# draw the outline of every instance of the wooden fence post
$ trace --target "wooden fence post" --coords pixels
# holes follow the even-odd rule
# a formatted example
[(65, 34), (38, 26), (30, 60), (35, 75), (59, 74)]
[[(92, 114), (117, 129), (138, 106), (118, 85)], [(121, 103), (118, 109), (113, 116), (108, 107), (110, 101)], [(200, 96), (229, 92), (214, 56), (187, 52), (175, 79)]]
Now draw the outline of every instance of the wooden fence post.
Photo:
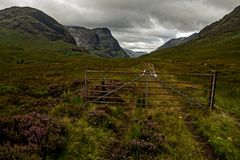
[(217, 71), (213, 72), (211, 84), (210, 94), (209, 99), (209, 106), (211, 110), (214, 109), (215, 98), (216, 86), (217, 76), (217, 72), (215, 72)]

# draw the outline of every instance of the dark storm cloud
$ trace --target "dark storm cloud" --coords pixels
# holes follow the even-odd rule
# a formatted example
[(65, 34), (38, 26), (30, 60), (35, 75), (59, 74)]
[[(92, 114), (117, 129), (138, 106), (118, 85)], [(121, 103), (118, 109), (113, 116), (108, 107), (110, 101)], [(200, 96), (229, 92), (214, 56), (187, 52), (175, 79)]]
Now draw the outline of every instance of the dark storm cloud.
[(42, 10), (55, 18), (60, 22), (66, 25), (78, 25), (91, 28), (98, 27), (108, 27), (113, 31), (113, 35), (117, 38), (122, 46), (125, 47), (136, 50), (144, 50), (148, 51), (156, 49), (158, 47), (168, 39), (180, 36), (188, 35), (201, 29), (205, 26), (219, 19), (229, 12), (234, 8), (240, 4), (239, 0), (40, 0), (0, 0), (0, 8), (5, 8), (13, 5), (28, 6), (34, 7)]

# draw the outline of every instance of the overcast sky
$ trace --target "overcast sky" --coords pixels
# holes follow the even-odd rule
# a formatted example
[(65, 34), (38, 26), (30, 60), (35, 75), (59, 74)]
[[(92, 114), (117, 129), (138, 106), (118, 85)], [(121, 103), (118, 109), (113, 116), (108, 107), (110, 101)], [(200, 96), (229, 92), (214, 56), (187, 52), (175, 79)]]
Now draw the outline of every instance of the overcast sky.
[(145, 51), (149, 52), (156, 49), (169, 39), (183, 36), (187, 36), (202, 29), (205, 26), (221, 18), (226, 14), (230, 12), (240, 4), (240, 0), (0, 0), (0, 9), (6, 8), (12, 6), (30, 6), (41, 10), (50, 15), (64, 25), (77, 25), (90, 28), (101, 27), (109, 27), (112, 31), (113, 34), (123, 48), (131, 49), (137, 51)]

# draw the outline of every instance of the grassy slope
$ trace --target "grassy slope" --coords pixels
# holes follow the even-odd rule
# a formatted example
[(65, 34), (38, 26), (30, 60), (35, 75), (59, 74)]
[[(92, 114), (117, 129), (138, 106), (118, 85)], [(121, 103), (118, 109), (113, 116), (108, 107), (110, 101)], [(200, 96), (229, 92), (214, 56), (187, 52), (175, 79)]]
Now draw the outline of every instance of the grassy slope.
[(231, 59), (235, 58), (239, 59), (240, 57), (240, 33), (230, 33), (232, 34), (228, 34), (212, 38), (209, 38), (201, 39), (184, 44), (177, 47), (167, 49), (163, 49), (159, 51), (154, 52), (150, 55), (148, 56), (147, 54), (146, 58), (148, 57), (154, 59), (152, 58), (170, 59), (168, 58), (175, 59), (185, 59), (191, 60), (191, 59), (195, 60), (197, 59), (201, 60), (214, 59)]
[(59, 59), (60, 58), (66, 58), (66, 56), (73, 55), (78, 55), (80, 56), (84, 54), (80, 52), (73, 52), (71, 48), (75, 48), (75, 46), (71, 44), (66, 43), (62, 41), (53, 41), (51, 42), (45, 39), (44, 37), (40, 36), (34, 36), (26, 34), (21, 34), (21, 33), (10, 30), (0, 29), (0, 44), (1, 52), (0, 63), (15, 63), (19, 58), (19, 60), (23, 59), (27, 62), (33, 62), (31, 61), (37, 62), (41, 61), (42, 62), (50, 62), (55, 59), (55, 61)]

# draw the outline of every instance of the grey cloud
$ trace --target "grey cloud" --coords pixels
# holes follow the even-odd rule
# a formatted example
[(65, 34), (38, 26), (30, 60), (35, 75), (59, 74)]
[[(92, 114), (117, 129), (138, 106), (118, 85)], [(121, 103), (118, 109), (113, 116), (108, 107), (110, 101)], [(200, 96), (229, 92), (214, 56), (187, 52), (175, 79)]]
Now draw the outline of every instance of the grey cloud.
[(225, 10), (229, 11), (233, 9), (233, 7), (237, 7), (239, 4), (240, 6), (240, 4), (239, 0), (204, 0), (204, 1), (207, 5), (214, 6), (221, 8)]
[(0, 9), (12, 6), (12, 5), (29, 6), (42, 10), (56, 19), (61, 23), (65, 25), (78, 25), (91, 28), (100, 27), (108, 27), (112, 30), (113, 34), (120, 42), (123, 47), (128, 47), (131, 49), (147, 50), (148, 51), (158, 48), (163, 42), (175, 37), (180, 33), (198, 31), (207, 25), (219, 19), (240, 4), (239, 0), (161, 0), (40, 0), (0, 0)]

